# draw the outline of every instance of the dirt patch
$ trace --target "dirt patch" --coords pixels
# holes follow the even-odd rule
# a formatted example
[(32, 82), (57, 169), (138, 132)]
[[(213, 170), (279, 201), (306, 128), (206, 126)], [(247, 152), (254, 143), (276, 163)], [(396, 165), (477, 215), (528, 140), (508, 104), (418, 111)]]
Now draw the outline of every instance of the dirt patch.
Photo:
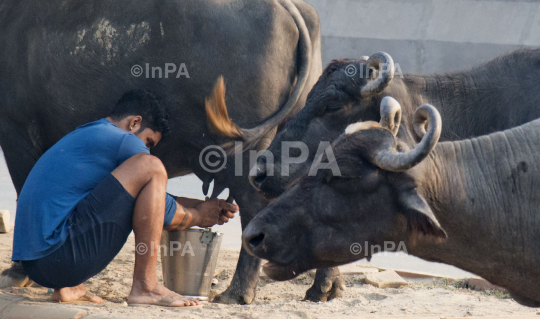
[[(521, 306), (504, 294), (475, 291), (467, 288), (459, 282), (452, 282), (442, 279), (407, 280), (410, 284), (404, 288), (376, 288), (365, 283), (365, 275), (345, 275), (346, 290), (343, 298), (321, 303), (302, 302), (306, 290), (313, 284), (313, 278), (305, 273), (288, 282), (276, 282), (266, 277), (260, 277), (255, 300), (251, 305), (244, 306), (236, 305), (207, 304), (201, 309), (187, 312), (183, 310), (157, 307), (141, 308), (127, 308), (126, 299), (131, 287), (134, 256), (134, 241), (131, 237), (121, 252), (106, 269), (86, 283), (88, 289), (110, 302), (103, 307), (84, 306), (87, 311), (106, 317), (118, 317), (134, 319), (151, 317), (208, 318), (327, 318), (331, 316), (350, 316), (427, 315), (438, 315), (448, 317), (477, 316), (515, 316), (536, 315), (538, 310)], [(217, 284), (213, 286), (213, 293), (218, 293), (226, 289), (233, 276), (239, 252), (230, 250), (221, 250), (216, 272)], [(0, 270), (10, 266), (12, 234), (0, 234)], [(34, 303), (49, 303), (50, 297), (43, 288), (24, 295)], [(158, 275), (161, 280), (161, 265), (158, 263)], [(4, 289), (4, 293), (12, 293), (12, 289)]]

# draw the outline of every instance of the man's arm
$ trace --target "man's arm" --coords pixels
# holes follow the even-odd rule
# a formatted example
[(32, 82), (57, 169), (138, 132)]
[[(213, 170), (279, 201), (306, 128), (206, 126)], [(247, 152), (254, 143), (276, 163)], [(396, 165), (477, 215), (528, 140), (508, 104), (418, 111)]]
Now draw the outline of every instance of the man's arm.
[(173, 219), (170, 225), (163, 228), (168, 231), (180, 231), (194, 226), (205, 227), (210, 227), (219, 224), (221, 225), (229, 221), (230, 218), (234, 218), (234, 213), (238, 211), (238, 206), (235, 204), (231, 204), (221, 199), (215, 199), (204, 201), (189, 198), (177, 197), (176, 200), (177, 208)]
[(205, 201), (201, 200), (183, 197), (176, 197), (176, 202), (180, 205), (186, 208), (193, 208), (200, 204), (201, 203)]

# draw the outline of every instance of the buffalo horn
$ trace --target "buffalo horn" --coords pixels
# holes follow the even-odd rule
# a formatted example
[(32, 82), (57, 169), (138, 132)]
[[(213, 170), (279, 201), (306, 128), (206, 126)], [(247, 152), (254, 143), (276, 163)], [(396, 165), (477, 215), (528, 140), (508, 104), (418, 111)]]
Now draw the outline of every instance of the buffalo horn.
[[(362, 97), (367, 97), (381, 93), (388, 85), (392, 80), (394, 76), (395, 69), (393, 60), (390, 55), (384, 52), (378, 52), (369, 57), (368, 61), (366, 62), (367, 68), (373, 68), (379, 71), (379, 75), (372, 81), (368, 81), (366, 85), (362, 87), (361, 92), (360, 91)], [(381, 65), (384, 68), (380, 69)]]
[(424, 104), (417, 109), (414, 115), (413, 122), (414, 125), (428, 125), (428, 130), (424, 135), (421, 141), (415, 148), (410, 151), (402, 153), (398, 152), (394, 149), (390, 150), (382, 150), (380, 151), (372, 157), (372, 163), (382, 169), (390, 171), (404, 171), (413, 167), (426, 158), (436, 145), (440, 137), (442, 125), (440, 114), (434, 107), (428, 104)]
[(380, 124), (384, 127), (390, 130), (395, 137), (399, 130), (401, 119), (401, 107), (398, 101), (393, 98), (387, 95), (381, 102), (380, 111), (381, 121), (380, 119)]

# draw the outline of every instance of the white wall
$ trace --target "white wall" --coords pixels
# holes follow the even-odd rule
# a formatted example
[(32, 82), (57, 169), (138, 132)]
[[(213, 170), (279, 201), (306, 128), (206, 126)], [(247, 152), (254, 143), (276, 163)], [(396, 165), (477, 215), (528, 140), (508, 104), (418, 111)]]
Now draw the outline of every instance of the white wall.
[(405, 72), (428, 73), (463, 69), (524, 46), (540, 46), (540, 2), (509, 0), (504, 1), (484, 0), (305, 0), (316, 8), (321, 20), (322, 44), (322, 54), (324, 66), (334, 58), (354, 58), (380, 51), (388, 52)]

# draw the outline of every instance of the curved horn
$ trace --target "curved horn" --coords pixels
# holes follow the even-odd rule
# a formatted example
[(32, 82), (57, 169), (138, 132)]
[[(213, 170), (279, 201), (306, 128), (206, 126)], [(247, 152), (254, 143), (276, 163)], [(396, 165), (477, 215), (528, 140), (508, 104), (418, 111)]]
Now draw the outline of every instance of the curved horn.
[(423, 138), (425, 136), (426, 132), (426, 125), (428, 120), (428, 116), (422, 116), (418, 115), (420, 116), (415, 116), (413, 120), (413, 128), (415, 133), (419, 138)]
[(401, 119), (401, 107), (398, 101), (393, 98), (389, 96), (385, 96), (381, 102), (380, 111), (381, 118), (380, 123), (382, 126), (390, 130), (395, 137), (399, 130)]
[(391, 171), (403, 171), (412, 168), (426, 158), (436, 145), (440, 137), (442, 125), (439, 112), (432, 106), (428, 104), (424, 104), (416, 110), (413, 121), (414, 125), (422, 125), (422, 123), (427, 123), (429, 127), (427, 132), (423, 137), (419, 144), (411, 151), (404, 153), (400, 153), (394, 150), (383, 150), (376, 154), (372, 159), (373, 164), (383, 169)]
[(390, 55), (384, 52), (378, 52), (370, 56), (366, 64), (368, 68), (373, 68), (379, 70), (379, 74), (375, 80), (369, 82), (361, 89), (361, 93), (362, 97), (366, 97), (381, 93), (388, 85), (392, 80), (394, 76), (395, 69), (393, 60)]

